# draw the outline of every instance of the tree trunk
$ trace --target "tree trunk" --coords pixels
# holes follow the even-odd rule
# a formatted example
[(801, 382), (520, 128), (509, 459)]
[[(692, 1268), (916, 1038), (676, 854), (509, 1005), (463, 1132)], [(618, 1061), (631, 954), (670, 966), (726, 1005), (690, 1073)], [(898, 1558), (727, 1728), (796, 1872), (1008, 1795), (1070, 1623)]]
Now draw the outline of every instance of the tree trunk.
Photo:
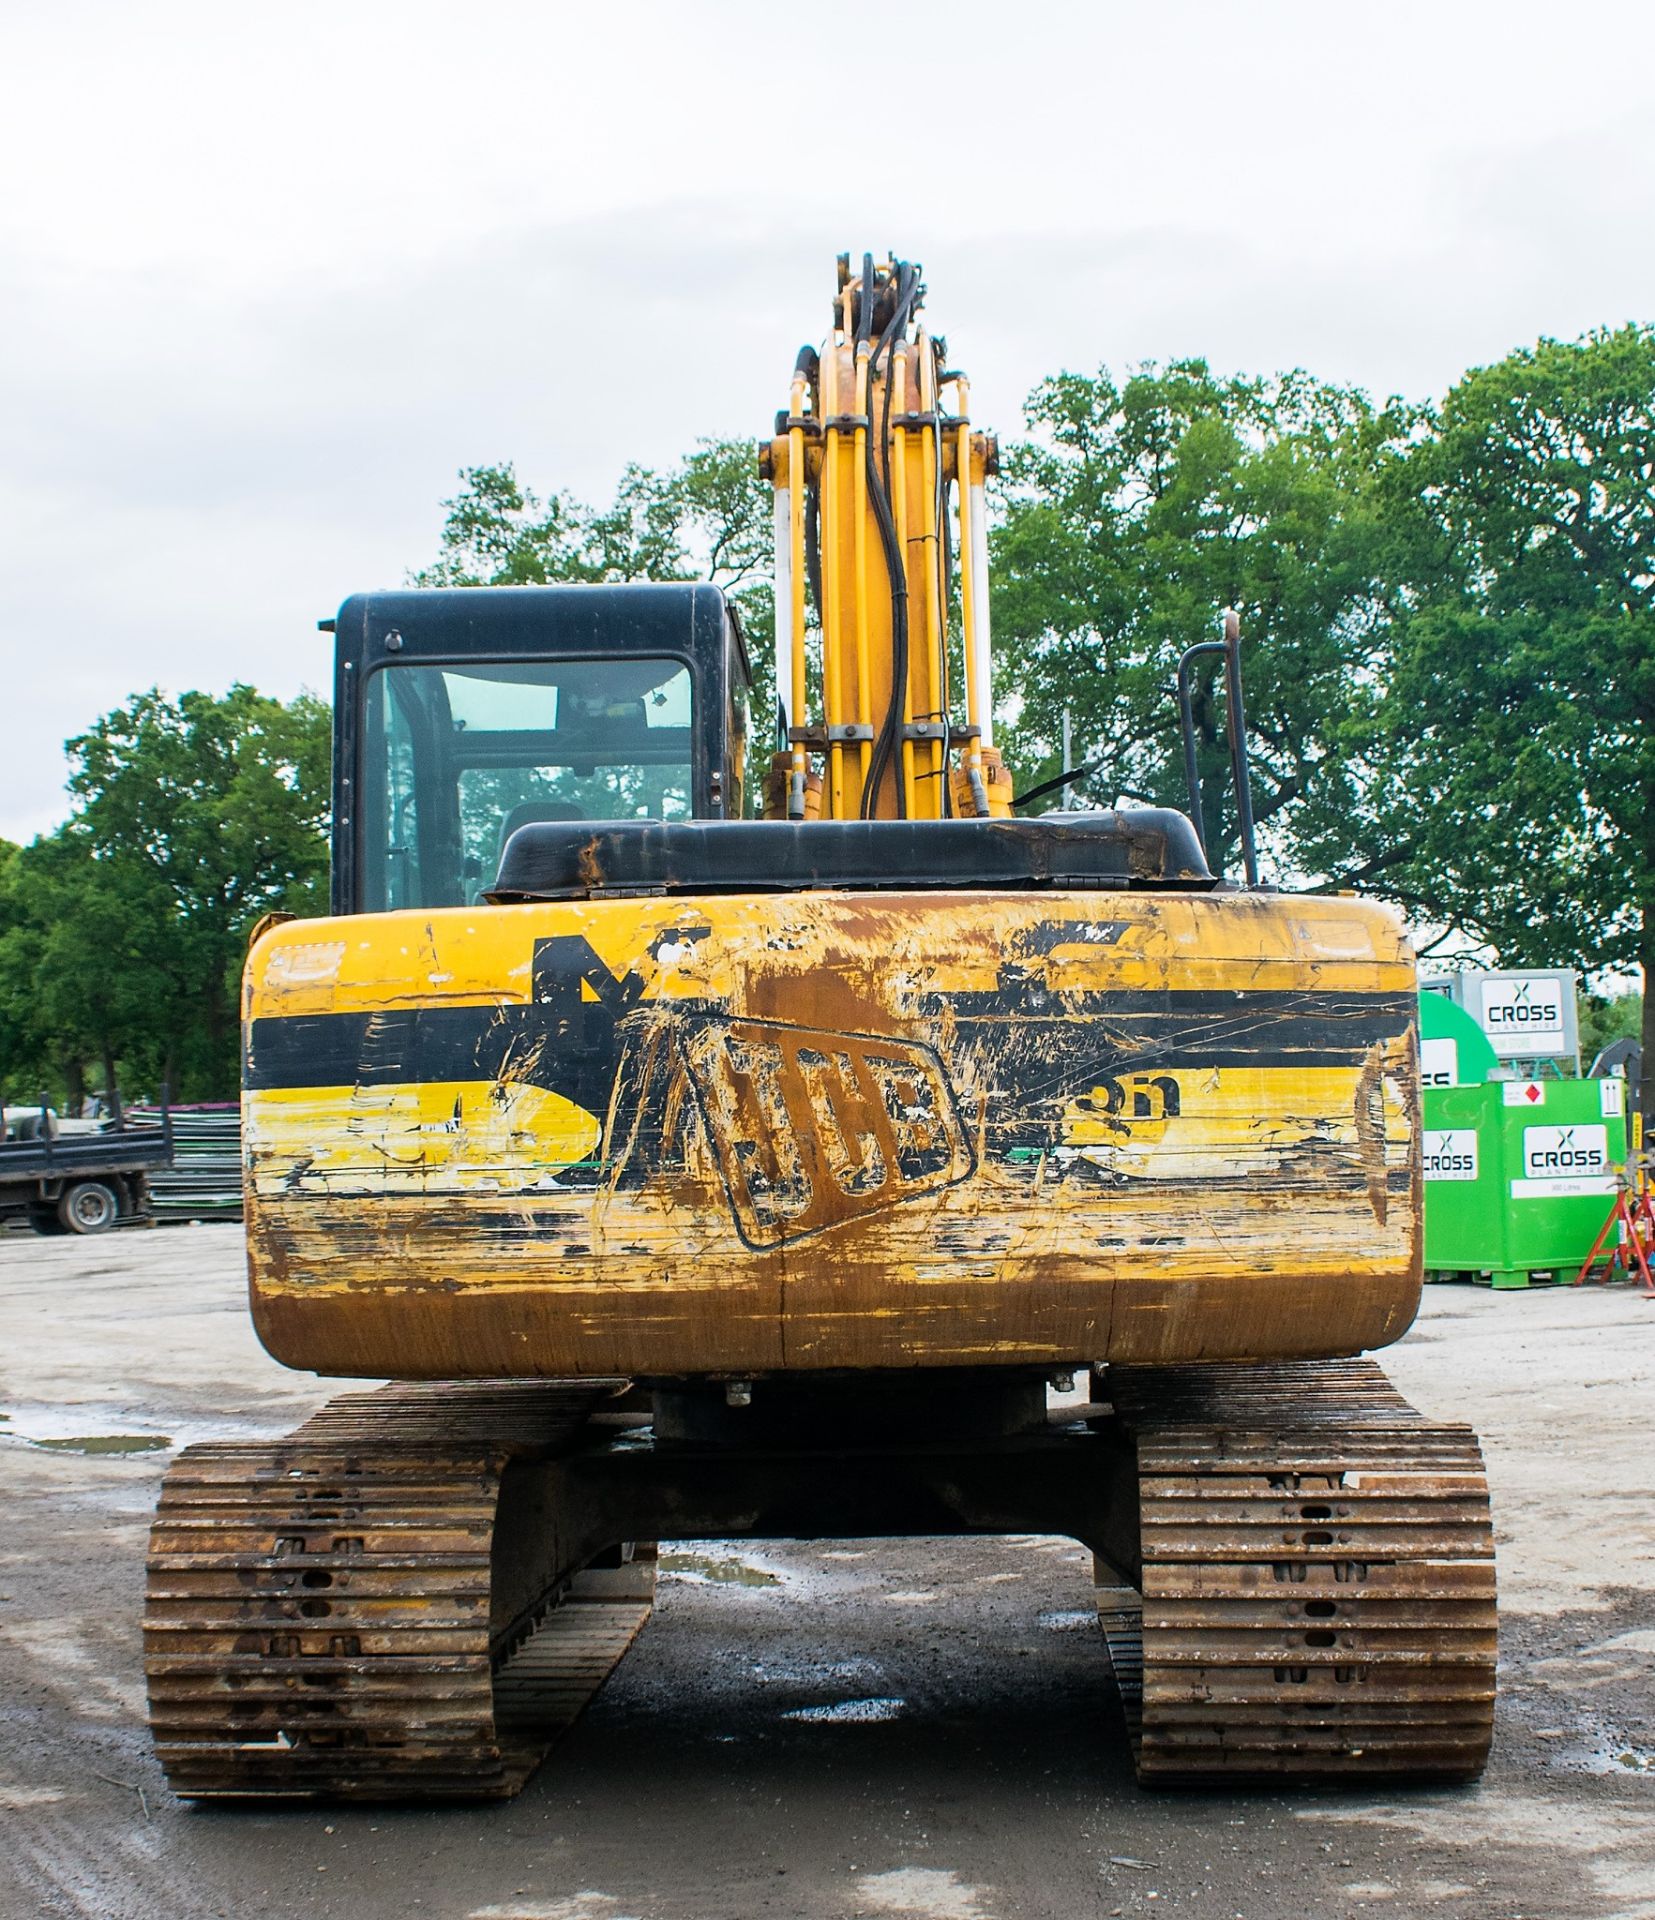
[(121, 1127), (123, 1115), (113, 1054), (107, 1040), (102, 1048), (102, 1060), (104, 1079), (104, 1098), (115, 1127)]

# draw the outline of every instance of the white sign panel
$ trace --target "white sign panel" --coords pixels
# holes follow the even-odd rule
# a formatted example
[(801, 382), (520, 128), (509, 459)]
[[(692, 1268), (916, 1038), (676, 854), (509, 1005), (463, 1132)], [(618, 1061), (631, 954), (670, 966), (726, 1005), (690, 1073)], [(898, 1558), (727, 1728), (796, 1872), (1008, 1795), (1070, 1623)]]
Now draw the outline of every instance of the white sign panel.
[(1598, 1124), (1567, 1126), (1534, 1126), (1523, 1129), (1523, 1178), (1511, 1180), (1512, 1199), (1573, 1197), (1612, 1194), (1615, 1190), (1605, 1125)]
[(1457, 1041), (1451, 1037), (1421, 1039), (1421, 1082), (1423, 1086), (1448, 1087), (1458, 1085)]
[(1569, 1058), (1576, 1052), (1575, 977), (1569, 970), (1540, 970), (1520, 972), (1467, 973), (1459, 978), (1455, 997), (1476, 1018), (1501, 1060)]
[(1478, 1176), (1478, 1137), (1475, 1129), (1452, 1129), (1448, 1130), (1426, 1130), (1423, 1135), (1424, 1178), (1428, 1181), (1475, 1181)]

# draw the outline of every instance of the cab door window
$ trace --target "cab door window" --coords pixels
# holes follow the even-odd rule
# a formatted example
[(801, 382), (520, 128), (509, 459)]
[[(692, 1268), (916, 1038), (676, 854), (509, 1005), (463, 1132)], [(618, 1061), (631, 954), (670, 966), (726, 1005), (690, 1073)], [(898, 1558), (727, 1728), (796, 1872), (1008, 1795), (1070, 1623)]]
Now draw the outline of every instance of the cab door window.
[(689, 666), (676, 658), (586, 658), (562, 660), (391, 664), (374, 672), (367, 687), (362, 845), (363, 910), (472, 904), (493, 886), (506, 842), (517, 828), (540, 821), (690, 818), (693, 809), (692, 684)]

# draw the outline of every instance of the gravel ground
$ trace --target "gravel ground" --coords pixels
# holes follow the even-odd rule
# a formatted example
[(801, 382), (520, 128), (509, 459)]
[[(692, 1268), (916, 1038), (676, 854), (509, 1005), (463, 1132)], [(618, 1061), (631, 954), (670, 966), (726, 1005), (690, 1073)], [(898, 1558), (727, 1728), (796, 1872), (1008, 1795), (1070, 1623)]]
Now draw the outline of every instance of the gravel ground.
[(594, 1708), (515, 1803), (484, 1809), (194, 1810), (169, 1798), (144, 1735), (139, 1632), (145, 1530), (159, 1479), (176, 1446), (204, 1436), (281, 1432), (339, 1386), (282, 1372), (256, 1347), (242, 1304), (239, 1229), (218, 1226), (123, 1234), (87, 1243), (0, 1234), (0, 1915), (5, 1920), (337, 1915), (370, 1920), (717, 1920), (721, 1916), (957, 1920), (1186, 1914), (1212, 1920), (1323, 1920), (1323, 1916), (1443, 1914), (1474, 1920), (1655, 1920), (1655, 1507), (1649, 1492), (1655, 1306), (1620, 1288), (1496, 1295), (1471, 1288), (1430, 1289), (1418, 1326), (1385, 1360), (1394, 1380), (1428, 1413), (1474, 1421), (1488, 1449), (1501, 1554), (1503, 1690), (1494, 1762), (1481, 1786), (1452, 1792), (1146, 1796), (1134, 1786), (1079, 1549), (1064, 1540), (874, 1542), (808, 1547), (688, 1546), (671, 1550), (655, 1619)]

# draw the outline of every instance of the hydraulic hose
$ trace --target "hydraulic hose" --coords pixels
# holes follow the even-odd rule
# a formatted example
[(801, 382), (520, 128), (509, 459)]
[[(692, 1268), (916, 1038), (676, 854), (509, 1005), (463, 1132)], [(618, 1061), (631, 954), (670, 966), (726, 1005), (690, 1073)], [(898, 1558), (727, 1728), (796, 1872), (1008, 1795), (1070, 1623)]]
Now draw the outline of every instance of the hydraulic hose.
[[(906, 263), (900, 267), (892, 314), (873, 352), (872, 373), (877, 376), (882, 355), (887, 366), (882, 398), (879, 434), (869, 436), (867, 460), (868, 490), (885, 558), (892, 599), (892, 675), (889, 705), (877, 738), (860, 811), (869, 818), (880, 787), (893, 762), (908, 667), (908, 601), (905, 564), (898, 540), (889, 494), (890, 453), (891, 353), (907, 322), (917, 290), (917, 271)], [(872, 302), (865, 279), (859, 321), (871, 314)], [(899, 817), (906, 816), (906, 800), (898, 780), (895, 800)], [(871, 278), (871, 255), (865, 269)]]

